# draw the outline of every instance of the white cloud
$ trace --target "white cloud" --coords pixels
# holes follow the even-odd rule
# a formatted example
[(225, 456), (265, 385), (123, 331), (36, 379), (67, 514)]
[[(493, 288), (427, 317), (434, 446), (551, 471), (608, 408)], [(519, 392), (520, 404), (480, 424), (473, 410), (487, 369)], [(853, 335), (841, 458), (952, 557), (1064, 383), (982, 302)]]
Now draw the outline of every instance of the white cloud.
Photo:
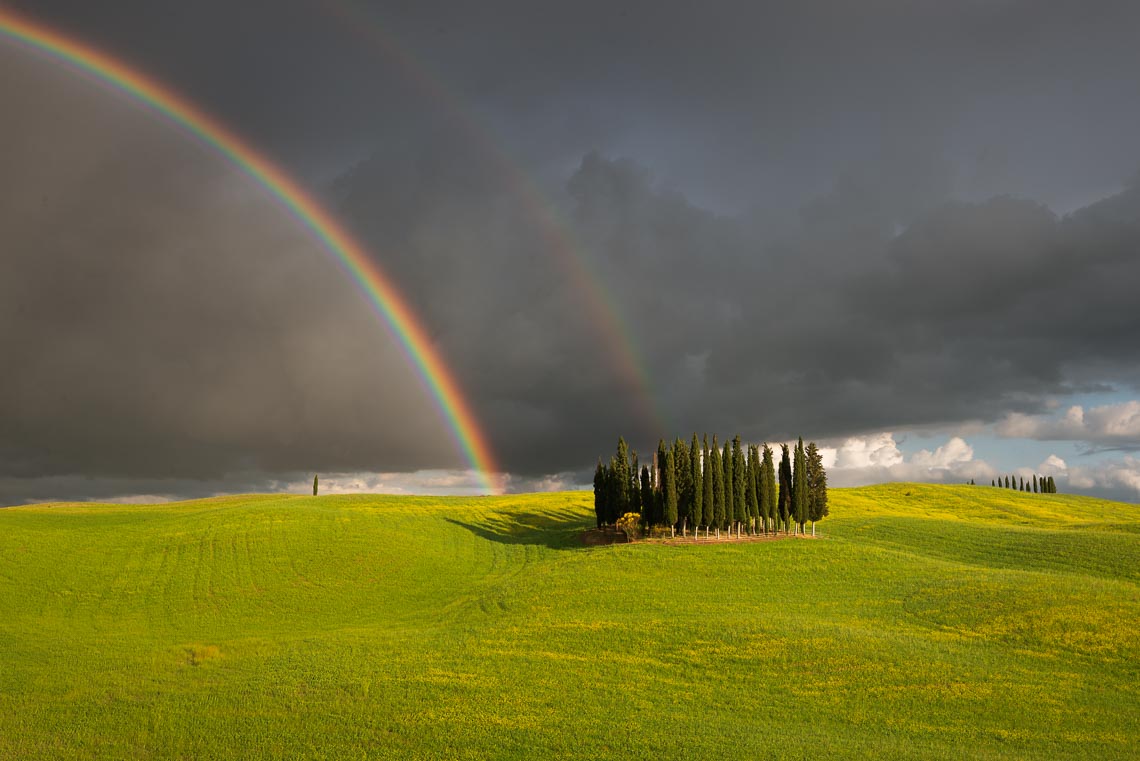
[(1117, 447), (1126, 448), (1140, 448), (1140, 400), (1132, 400), (1121, 403), (1094, 407), (1086, 410), (1080, 404), (1069, 407), (1062, 416), (1039, 415), (1035, 416), (1012, 413), (997, 424), (994, 429), (999, 436), (1010, 438), (1027, 438), (1039, 440), (1070, 440), (1083, 441), (1095, 448)]
[(850, 437), (836, 447), (821, 447), (824, 463), (829, 473), (829, 483), (836, 486), (849, 486), (890, 481), (964, 482), (973, 479), (991, 479), (997, 471), (984, 461), (974, 459), (974, 450), (964, 439), (954, 436), (932, 451), (925, 449), (916, 452), (908, 458), (900, 451), (891, 431), (862, 437)]
[(1119, 459), (1087, 465), (1069, 467), (1062, 458), (1051, 454), (1039, 467), (1039, 472), (1052, 476), (1067, 489), (1095, 492), (1099, 495), (1120, 499), (1135, 500), (1140, 494), (1140, 458), (1129, 456)]

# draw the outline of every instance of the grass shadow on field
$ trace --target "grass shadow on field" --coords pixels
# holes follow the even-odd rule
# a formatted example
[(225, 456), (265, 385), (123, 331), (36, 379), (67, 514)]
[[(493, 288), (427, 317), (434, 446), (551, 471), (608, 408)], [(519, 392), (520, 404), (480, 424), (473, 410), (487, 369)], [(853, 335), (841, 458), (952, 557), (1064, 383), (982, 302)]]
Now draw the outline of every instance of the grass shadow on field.
[(553, 549), (569, 549), (581, 546), (580, 534), (587, 526), (579, 515), (557, 512), (514, 512), (489, 516), (477, 523), (463, 521), (448, 517), (446, 521), (461, 527), (486, 540), (507, 544), (527, 544), (544, 546)]

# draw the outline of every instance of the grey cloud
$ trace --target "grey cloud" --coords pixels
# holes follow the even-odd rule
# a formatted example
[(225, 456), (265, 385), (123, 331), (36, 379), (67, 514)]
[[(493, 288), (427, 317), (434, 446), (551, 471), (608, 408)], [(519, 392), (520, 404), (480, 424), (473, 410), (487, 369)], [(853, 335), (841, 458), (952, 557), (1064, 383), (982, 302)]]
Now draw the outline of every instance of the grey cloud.
[[(1132, 38), (1140, 13), (1135, 3), (927, 3), (665, 4), (361, 3), (390, 37), (387, 45), (315, 3), (289, 0), (272, 8), (203, 1), (166, 13), (140, 1), (110, 15), (89, 3), (44, 0), (19, 6), (117, 52), (190, 95), (312, 183), (332, 177), (327, 195), (422, 314), (516, 482), (541, 484), (545, 473), (570, 482), (623, 432), (644, 452), (661, 432), (738, 432), (751, 438), (823, 437), (1039, 413), (1047, 396), (1137, 384), (1136, 313), (1138, 190), (1120, 185), (1140, 164), (1140, 56)], [(22, 369), (0, 379), (0, 461), (8, 475), (220, 478), (224, 473), (451, 468), (462, 463), (404, 359), (357, 296), (282, 214), (221, 166), (133, 108), (109, 108), (106, 94), (67, 92), (65, 74), (42, 87), (50, 65), (1, 47), (0, 81), (9, 131), (30, 148), (0, 150), (3, 230), (5, 264), (18, 275), (0, 282), (0, 349)], [(643, 411), (607, 346), (614, 331), (596, 316), (557, 252), (567, 242), (608, 291), (637, 348), (667, 431)], [(534, 208), (536, 196), (566, 228), (559, 232)]]

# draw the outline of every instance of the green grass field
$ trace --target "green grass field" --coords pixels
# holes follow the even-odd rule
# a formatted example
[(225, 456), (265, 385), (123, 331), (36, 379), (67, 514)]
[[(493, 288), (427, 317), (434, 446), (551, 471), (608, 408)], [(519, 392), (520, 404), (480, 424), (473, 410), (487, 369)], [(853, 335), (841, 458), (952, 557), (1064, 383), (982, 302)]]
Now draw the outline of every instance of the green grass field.
[(896, 484), (831, 492), (832, 517), (820, 524), (821, 539), (692, 546), (645, 544), (583, 548), (577, 535), (592, 522), (592, 495), (575, 493), (473, 499), (249, 496), (151, 506), (74, 504), (0, 509), (0, 758), (775, 758), (1140, 758), (1140, 507), (1061, 495), (1027, 495), (985, 487)]

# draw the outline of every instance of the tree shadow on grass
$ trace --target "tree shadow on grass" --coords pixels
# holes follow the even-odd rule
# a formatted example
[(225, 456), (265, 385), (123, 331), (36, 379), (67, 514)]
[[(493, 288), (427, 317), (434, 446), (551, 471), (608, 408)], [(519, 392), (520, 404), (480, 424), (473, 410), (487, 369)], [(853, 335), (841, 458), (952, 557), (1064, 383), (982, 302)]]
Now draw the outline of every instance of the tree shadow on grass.
[(486, 516), (477, 523), (467, 522), (448, 517), (444, 520), (461, 527), (484, 539), (505, 544), (526, 544), (539, 545), (554, 549), (572, 549), (582, 547), (581, 534), (592, 525), (580, 515), (567, 512), (551, 511), (523, 512), (497, 513)]

